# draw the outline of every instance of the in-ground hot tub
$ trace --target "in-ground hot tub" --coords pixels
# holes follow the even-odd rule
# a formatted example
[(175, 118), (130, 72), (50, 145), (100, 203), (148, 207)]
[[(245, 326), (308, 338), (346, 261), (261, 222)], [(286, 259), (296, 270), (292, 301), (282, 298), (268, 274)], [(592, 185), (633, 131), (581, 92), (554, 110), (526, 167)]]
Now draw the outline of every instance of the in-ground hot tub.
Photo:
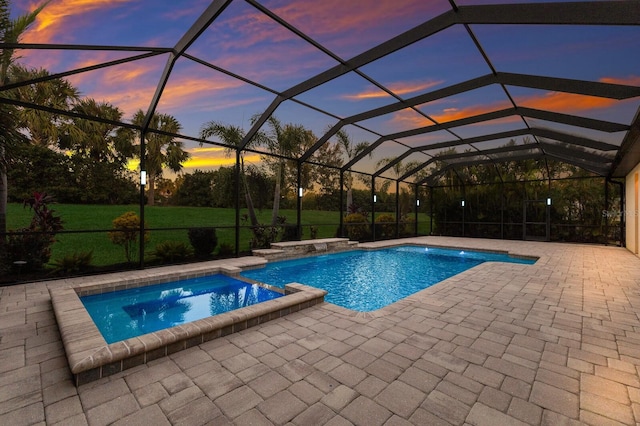
[(265, 259), (255, 258), (234, 259), (235, 266), (225, 266), (219, 262), (210, 262), (210, 266), (180, 266), (179, 272), (173, 267), (67, 280), (70, 285), (63, 287), (51, 286), (50, 291), (53, 306), (70, 368), (77, 386), (102, 378), (219, 337), (228, 335), (323, 302), (326, 291), (295, 283), (287, 284), (281, 297), (179, 325), (111, 343), (107, 343), (82, 302), (80, 297), (211, 275), (221, 273), (237, 275), (241, 268), (253, 267), (263, 264)]

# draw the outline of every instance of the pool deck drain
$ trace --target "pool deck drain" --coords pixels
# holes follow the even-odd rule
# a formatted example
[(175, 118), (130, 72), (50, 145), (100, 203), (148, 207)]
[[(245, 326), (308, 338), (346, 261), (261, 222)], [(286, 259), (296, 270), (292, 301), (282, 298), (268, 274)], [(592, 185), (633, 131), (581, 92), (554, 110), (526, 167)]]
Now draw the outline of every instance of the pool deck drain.
[[(565, 244), (436, 237), (423, 237), (402, 242), (472, 249), (500, 250), (541, 257), (535, 265), (485, 263), (383, 309), (365, 315), (324, 303), (228, 336), (224, 336), (82, 386), (74, 387), (48, 290), (70, 286), (68, 279), (0, 288), (0, 424), (288, 424), (476, 424), (635, 424), (640, 421), (640, 259), (622, 248)], [(233, 266), (239, 259), (229, 259), (226, 264)]]

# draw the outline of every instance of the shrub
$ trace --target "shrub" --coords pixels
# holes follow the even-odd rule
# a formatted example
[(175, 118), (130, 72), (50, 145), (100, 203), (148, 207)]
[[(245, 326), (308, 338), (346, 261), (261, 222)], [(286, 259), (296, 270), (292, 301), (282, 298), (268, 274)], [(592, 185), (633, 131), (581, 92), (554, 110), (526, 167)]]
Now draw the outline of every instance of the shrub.
[(280, 230), (280, 226), (257, 225), (259, 226), (251, 227), (253, 237), (250, 242), (251, 249), (269, 248), (271, 243), (277, 241)]
[(310, 227), (310, 238), (313, 239), (317, 239), (318, 231), (318, 226), (312, 225)]
[(199, 258), (206, 258), (211, 256), (218, 242), (217, 236), (215, 228), (190, 228), (188, 231), (188, 237), (195, 254)]
[(411, 216), (407, 215), (402, 219), (401, 228), (400, 226), (401, 237), (411, 236), (414, 235), (415, 231), (415, 218)]
[(296, 241), (301, 239), (301, 234), (299, 237), (298, 233), (298, 229), (297, 225), (293, 224), (285, 224), (282, 229), (283, 229), (281, 241)]
[[(140, 218), (132, 211), (128, 211), (112, 221), (112, 227), (114, 230), (109, 232), (108, 235), (109, 239), (116, 245), (121, 245), (124, 249), (127, 262), (131, 262), (132, 256), (136, 247), (139, 238), (140, 224)], [(144, 241), (148, 242), (150, 237), (149, 232), (145, 230), (144, 235)], [(148, 228), (146, 222), (144, 225), (145, 229)]]
[(49, 261), (50, 257), (51, 236), (48, 234), (40, 234), (34, 233), (25, 228), (18, 231), (23, 233), (10, 235), (7, 239), (6, 247), (7, 251), (7, 262), (9, 266), (18, 262), (25, 262), (22, 270), (39, 270)]
[(218, 255), (224, 257), (233, 255), (235, 253), (235, 249), (233, 245), (229, 243), (224, 242), (220, 244), (218, 252)]
[(160, 259), (164, 263), (171, 263), (185, 259), (192, 255), (192, 249), (182, 242), (172, 241), (165, 241), (156, 245), (155, 250), (150, 253)]
[(62, 221), (60, 217), (55, 214), (55, 210), (48, 208), (47, 204), (54, 202), (53, 197), (49, 196), (45, 193), (34, 193), (33, 197), (24, 201), (24, 207), (28, 205), (33, 212), (33, 216), (30, 224), (28, 228), (19, 229), (17, 233), (8, 237), (6, 247), (6, 262), (10, 267), (15, 261), (26, 262), (25, 269), (30, 270), (36, 270), (41, 268), (49, 261), (51, 254), (51, 247), (55, 241), (55, 234), (63, 229)]
[(376, 237), (390, 238), (394, 238), (396, 235), (396, 229), (395, 216), (388, 214), (381, 214), (376, 220)]
[(363, 214), (359, 213), (352, 213), (347, 215), (344, 219), (344, 224), (347, 236), (350, 240), (359, 241), (365, 238), (368, 234), (368, 230), (369, 226), (366, 218)]
[(76, 252), (63, 256), (62, 258), (56, 259), (51, 263), (54, 268), (53, 273), (69, 274), (75, 272), (83, 272), (89, 267), (92, 261), (93, 251), (87, 252)]

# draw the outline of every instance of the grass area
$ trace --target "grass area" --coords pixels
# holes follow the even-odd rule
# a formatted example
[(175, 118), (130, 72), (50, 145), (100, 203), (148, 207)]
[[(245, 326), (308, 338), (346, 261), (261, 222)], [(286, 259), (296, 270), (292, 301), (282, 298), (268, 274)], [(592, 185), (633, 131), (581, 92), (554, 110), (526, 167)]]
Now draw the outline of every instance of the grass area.
[[(76, 253), (93, 251), (93, 264), (97, 266), (111, 265), (126, 261), (123, 248), (112, 243), (108, 237), (108, 232), (112, 227), (112, 220), (128, 211), (132, 211), (139, 215), (138, 205), (83, 205), (55, 204), (51, 206), (63, 219), (65, 231), (84, 231), (76, 233), (70, 232), (57, 235), (57, 242), (53, 245), (52, 261)], [(235, 247), (235, 210), (216, 208), (146, 206), (145, 211), (145, 221), (150, 229), (150, 240), (145, 246), (145, 260), (151, 259), (150, 253), (157, 244), (166, 241), (179, 241), (189, 245), (187, 229), (158, 230), (163, 228), (215, 227), (218, 238), (218, 244), (225, 243)], [(310, 225), (317, 226), (317, 238), (334, 237), (339, 223), (339, 212), (331, 211), (303, 211), (301, 217), (304, 239), (310, 239)], [(7, 215), (8, 229), (13, 230), (28, 226), (33, 212), (19, 204), (9, 204)], [(240, 251), (248, 251), (251, 237), (251, 230), (242, 227), (240, 234)], [(427, 215), (419, 214), (419, 234), (426, 234), (429, 230), (429, 219)], [(289, 224), (296, 224), (297, 212), (293, 210), (281, 210), (280, 214), (286, 217)], [(271, 218), (271, 210), (257, 211), (260, 223), (269, 223)], [(241, 215), (247, 212), (241, 210)]]

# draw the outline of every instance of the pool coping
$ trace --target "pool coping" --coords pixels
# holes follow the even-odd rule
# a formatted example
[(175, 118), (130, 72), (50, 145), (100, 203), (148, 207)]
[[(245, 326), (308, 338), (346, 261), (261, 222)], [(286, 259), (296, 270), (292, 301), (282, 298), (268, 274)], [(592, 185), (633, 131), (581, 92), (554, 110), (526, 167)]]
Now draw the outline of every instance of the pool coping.
[(509, 257), (526, 260), (540, 260), (539, 256), (514, 253), (508, 250), (488, 249), (472, 247), (473, 248), (462, 246), (448, 245), (434, 244), (422, 242), (395, 240), (385, 240), (387, 241), (382, 241), (370, 243), (360, 243), (357, 248), (364, 250), (373, 250), (396, 247), (407, 246), (416, 246), (434, 248), (457, 250), (463, 250), (487, 253), (508, 255)]
[(249, 262), (241, 267), (220, 265), (193, 268), (183, 267), (181, 271), (134, 271), (126, 275), (102, 276), (99, 281), (72, 280), (68, 286), (49, 289), (54, 312), (69, 365), (76, 387), (203, 343), (210, 341), (324, 302), (326, 291), (297, 283), (286, 284), (282, 297), (170, 328), (109, 344), (105, 340), (82, 303), (80, 296), (95, 294), (221, 273), (231, 276), (237, 275), (245, 267), (254, 267), (266, 263), (265, 259), (255, 258), (255, 262)]

